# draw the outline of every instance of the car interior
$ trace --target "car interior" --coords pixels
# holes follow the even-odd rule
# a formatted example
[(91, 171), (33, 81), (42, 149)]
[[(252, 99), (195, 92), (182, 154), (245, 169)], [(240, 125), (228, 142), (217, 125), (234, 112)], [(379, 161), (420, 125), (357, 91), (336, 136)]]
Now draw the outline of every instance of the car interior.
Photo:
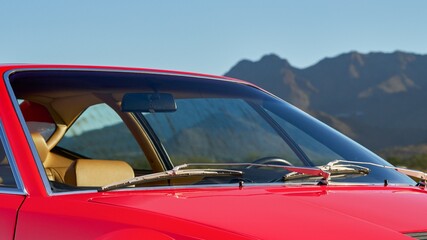
[[(62, 131), (66, 130), (63, 124), (59, 126), (56, 123), (56, 130), (48, 140), (43, 137), (41, 133), (33, 129), (30, 133), (35, 145), (40, 159), (43, 164), (46, 174), (49, 180), (77, 187), (83, 186), (87, 187), (96, 186), (101, 186), (132, 178), (135, 174), (131, 166), (125, 160), (107, 159), (91, 159), (83, 158), (74, 154), (65, 153), (65, 151), (52, 151), (55, 147), (60, 135), (57, 131)], [(57, 111), (55, 114), (59, 114)]]

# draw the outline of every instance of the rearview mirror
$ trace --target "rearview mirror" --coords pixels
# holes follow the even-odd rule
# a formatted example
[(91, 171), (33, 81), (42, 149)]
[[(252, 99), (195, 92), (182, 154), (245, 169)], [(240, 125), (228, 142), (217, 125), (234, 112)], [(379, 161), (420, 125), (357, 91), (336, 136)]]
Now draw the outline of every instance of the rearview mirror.
[(121, 107), (123, 112), (174, 112), (177, 108), (176, 103), (172, 94), (166, 93), (128, 93), (123, 96), (122, 101)]

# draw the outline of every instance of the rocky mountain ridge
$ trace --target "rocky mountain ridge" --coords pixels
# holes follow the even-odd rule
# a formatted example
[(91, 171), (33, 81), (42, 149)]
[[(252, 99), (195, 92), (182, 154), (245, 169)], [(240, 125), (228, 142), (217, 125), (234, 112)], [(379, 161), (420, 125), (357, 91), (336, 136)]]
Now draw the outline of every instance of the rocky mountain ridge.
[(366, 54), (353, 51), (330, 58), (326, 58), (309, 67), (301, 69), (294, 67), (286, 60), (274, 54), (265, 55), (258, 61), (241, 60), (224, 75), (245, 80), (256, 84), (304, 110), (372, 149), (377, 150), (399, 146), (417, 145), (427, 143), (427, 109), (424, 105), (427, 101), (427, 55), (423, 55), (398, 51), (391, 53), (374, 52)]

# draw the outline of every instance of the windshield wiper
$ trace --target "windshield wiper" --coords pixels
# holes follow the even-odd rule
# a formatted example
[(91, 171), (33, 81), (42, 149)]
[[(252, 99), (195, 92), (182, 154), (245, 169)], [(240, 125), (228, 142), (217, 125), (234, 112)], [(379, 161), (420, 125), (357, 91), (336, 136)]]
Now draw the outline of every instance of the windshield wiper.
[(177, 166), (171, 170), (139, 176), (122, 182), (115, 183), (101, 187), (97, 190), (100, 192), (112, 190), (139, 184), (165, 180), (169, 180), (177, 178), (194, 177), (224, 177), (231, 176), (242, 177), (244, 173), (243, 171), (224, 169), (183, 169), (185, 168), (197, 166), (217, 166), (240, 167), (264, 167), (284, 169), (291, 172), (282, 177), (284, 181), (307, 178), (320, 177), (319, 185), (327, 185), (332, 177), (340, 177), (349, 174), (356, 174), (365, 175), (369, 174), (370, 170), (369, 168), (361, 166), (359, 165), (369, 165), (383, 168), (392, 169), (409, 176), (421, 179), (419, 185), (423, 187), (426, 185), (427, 173), (415, 170), (377, 164), (369, 162), (361, 162), (345, 160), (334, 160), (325, 165), (316, 167), (302, 167), (282, 165), (250, 163), (190, 163)]
[(319, 168), (313, 167), (301, 167), (282, 165), (247, 163), (189, 163), (176, 166), (172, 170), (140, 176), (124, 181), (104, 186), (98, 189), (99, 192), (107, 191), (138, 184), (153, 182), (163, 180), (171, 180), (171, 179), (197, 176), (202, 177), (211, 177), (234, 176), (240, 177), (244, 175), (243, 171), (223, 169), (182, 169), (185, 168), (197, 166), (197, 167), (204, 166), (215, 166), (242, 167), (267, 167), (284, 169), (291, 172), (295, 172), (312, 176), (318, 176), (328, 180), (331, 174)]
[(321, 168), (315, 167), (303, 167), (284, 165), (271, 164), (253, 163), (189, 163), (174, 167), (174, 170), (178, 170), (184, 168), (195, 166), (217, 166), (240, 167), (247, 167), (246, 170), (250, 167), (262, 167), (275, 168), (284, 169), (290, 172), (290, 174), (300, 175), (314, 177), (320, 177), (325, 181), (329, 180), (331, 173)]
[[(349, 174), (353, 174), (366, 175), (370, 173), (370, 169), (362, 166), (356, 165), (351, 161), (345, 161), (346, 164), (338, 164), (342, 160), (336, 160), (324, 165), (316, 167), (330, 174), (328, 177), (322, 177), (318, 183), (320, 185), (327, 185), (330, 179), (334, 177), (341, 177)], [(300, 179), (314, 177), (303, 173), (292, 172), (283, 177), (284, 181)]]
[[(378, 164), (370, 162), (364, 162), (344, 160), (334, 160), (325, 165), (317, 167), (320, 169), (331, 174), (331, 177), (338, 175), (337, 177), (348, 174), (359, 174), (366, 175), (370, 173), (370, 169), (359, 165), (368, 165), (382, 168), (391, 169), (411, 177), (413, 177), (422, 180), (416, 186), (426, 187), (427, 173), (421, 171), (403, 168), (397, 167)], [(289, 173), (284, 177), (284, 181), (289, 180), (307, 178), (313, 177), (305, 174), (295, 173)], [(318, 184), (328, 184), (329, 178), (322, 178)]]
[(420, 181), (417, 185), (417, 186), (426, 187), (427, 173), (417, 170), (410, 169), (392, 166), (383, 165), (369, 162), (361, 162), (345, 160), (336, 160), (329, 163), (327, 164), (331, 164), (333, 165), (339, 163), (343, 163), (360, 164), (369, 165), (383, 168), (392, 169), (396, 171), (406, 175), (412, 177), (419, 179), (420, 179)]
[(116, 183), (104, 186), (98, 189), (98, 192), (102, 192), (121, 188), (126, 187), (133, 185), (152, 182), (164, 180), (170, 180), (178, 178), (193, 177), (222, 177), (235, 176), (240, 177), (243, 175), (243, 171), (239, 171), (224, 169), (186, 169), (184, 170), (174, 169), (172, 170), (149, 174), (141, 176), (135, 177), (131, 179)]

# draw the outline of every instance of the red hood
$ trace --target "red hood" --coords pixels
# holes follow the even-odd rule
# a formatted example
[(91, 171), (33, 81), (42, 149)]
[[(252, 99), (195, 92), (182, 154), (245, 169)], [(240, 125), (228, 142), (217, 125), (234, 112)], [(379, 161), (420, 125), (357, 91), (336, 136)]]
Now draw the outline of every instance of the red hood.
[(427, 223), (424, 219), (427, 212), (427, 192), (416, 188), (373, 187), (336, 187), (315, 186), (311, 187), (246, 187), (242, 189), (234, 188), (208, 188), (186, 190), (182, 189), (128, 193), (108, 193), (102, 197), (94, 198), (90, 201), (146, 210), (184, 219), (256, 238), (267, 239), (337, 239), (410, 239), (400, 233), (417, 232), (425, 232), (427, 228)]

